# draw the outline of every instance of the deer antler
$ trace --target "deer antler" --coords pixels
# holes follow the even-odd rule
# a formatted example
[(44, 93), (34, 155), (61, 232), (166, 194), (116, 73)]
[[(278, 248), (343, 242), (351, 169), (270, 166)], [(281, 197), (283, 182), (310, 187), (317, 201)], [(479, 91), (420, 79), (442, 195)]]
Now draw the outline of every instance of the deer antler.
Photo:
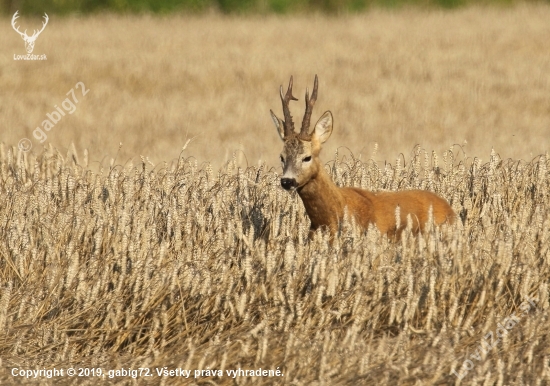
[(289, 102), (292, 100), (299, 100), (292, 95), (293, 76), (290, 77), (289, 85), (287, 90), (286, 95), (283, 96), (283, 88), (281, 84), (280, 89), (280, 95), (282, 103), (284, 116), (284, 133), (285, 137), (294, 132), (294, 123), (293, 123), (289, 108)]
[(20, 34), (22, 38), (26, 40), (26, 41), (30, 39), (35, 39), (44, 29), (48, 23), (49, 19), (48, 15), (45, 12), (45, 16), (43, 16), (45, 20), (42, 27), (39, 31), (35, 30), (34, 29), (33, 34), (30, 38), (26, 33), (27, 29), (23, 32), (22, 33), (16, 25), (16, 19), (18, 19), (19, 18), (18, 11), (16, 11), (12, 18), (11, 24), (14, 30)]
[(27, 37), (26, 33), (26, 29), (25, 32), (20, 32), (18, 28), (15, 23), (17, 18), (19, 18), (18, 13), (18, 11), (16, 11), (12, 18), (11, 24), (13, 29), (17, 32), (23, 37)]
[(308, 131), (309, 131), (311, 115), (312, 113), (313, 107), (316, 101), (317, 97), (318, 83), (318, 78), (315, 74), (314, 86), (311, 98), (309, 96), (309, 90), (310, 89), (306, 88), (306, 93), (305, 97), (306, 109), (305, 111), (301, 129), (300, 134), (301, 137), (308, 137), (309, 135)]
[(43, 22), (43, 25), (40, 31), (36, 32), (36, 30), (34, 30), (33, 37), (37, 37), (44, 29), (48, 23), (49, 19), (48, 15), (45, 12), (45, 16), (42, 17), (45, 19), (45, 22)]

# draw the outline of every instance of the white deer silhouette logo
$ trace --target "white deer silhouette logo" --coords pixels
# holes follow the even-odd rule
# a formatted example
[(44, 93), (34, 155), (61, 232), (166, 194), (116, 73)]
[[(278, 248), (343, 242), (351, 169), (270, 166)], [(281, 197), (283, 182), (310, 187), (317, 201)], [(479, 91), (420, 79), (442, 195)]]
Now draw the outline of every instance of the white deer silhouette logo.
[(15, 24), (16, 20), (19, 16), (18, 15), (18, 11), (16, 11), (12, 19), (11, 24), (14, 30), (19, 33), (25, 42), (25, 46), (26, 50), (29, 54), (33, 52), (35, 42), (37, 38), (47, 25), (49, 18), (47, 14), (45, 13), (43, 25), (39, 31), (35, 30), (34, 31), (32, 36), (28, 36), (26, 33), (27, 29), (25, 32), (20, 32), (18, 28)]

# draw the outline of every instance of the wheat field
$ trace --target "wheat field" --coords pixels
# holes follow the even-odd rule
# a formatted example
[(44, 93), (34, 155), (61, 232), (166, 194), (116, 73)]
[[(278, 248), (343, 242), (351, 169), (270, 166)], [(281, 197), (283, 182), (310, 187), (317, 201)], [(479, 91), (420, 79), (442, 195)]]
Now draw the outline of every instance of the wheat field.
[[(316, 16), (224, 18), (217, 15), (165, 17), (108, 16), (52, 18), (34, 51), (49, 55), (46, 62), (23, 62), (0, 56), (0, 277), (0, 384), (324, 385), (544, 385), (550, 383), (549, 264), (550, 246), (550, 53), (550, 6), (524, 5), (511, 8), (469, 8), (452, 12), (404, 10), (335, 18)], [(333, 244), (323, 232), (308, 240), (309, 222), (299, 197), (280, 189), (280, 167), (275, 166), (282, 145), (269, 117), (269, 108), (280, 114), (279, 85), (295, 75), (294, 117), (300, 117), (303, 91), (318, 73), (321, 81), (314, 119), (328, 108), (335, 114), (335, 130), (321, 156), (336, 184), (374, 190), (426, 189), (446, 197), (461, 220), (452, 225), (431, 226), (419, 237), (406, 230), (397, 244), (371, 228), (364, 234), (349, 220)], [(62, 117), (40, 144), (32, 132), (73, 88), (79, 99), (73, 113)], [(3, 51), (24, 53), (24, 45), (16, 34), (0, 34)], [(22, 137), (32, 140), (32, 151), (24, 152), (16, 146)], [(52, 369), (64, 371), (62, 376), (47, 378)], [(80, 81), (90, 92), (81, 95)]]
[[(264, 166), (241, 169), (234, 160), (216, 174), (210, 166), (199, 168), (195, 159), (184, 158), (156, 169), (146, 162), (115, 167), (95, 173), (82, 167), (79, 155), (74, 150), (63, 156), (53, 147), (36, 157), (4, 146), (0, 147), (1, 198), (1, 276), (0, 321), (3, 382), (15, 382), (10, 369), (102, 368), (103, 377), (78, 378), (78, 383), (130, 383), (131, 377), (104, 375), (119, 369), (155, 369), (216, 370), (215, 376), (139, 378), (140, 384), (377, 384), (455, 384), (461, 376), (466, 384), (545, 384), (550, 378), (548, 291), (550, 236), (550, 163), (547, 153), (530, 162), (503, 160), (494, 152), (486, 164), (476, 158), (459, 160), (451, 150), (439, 157), (417, 147), (413, 159), (380, 168), (377, 162), (338, 158), (327, 166), (337, 184), (359, 186), (373, 190), (419, 188), (432, 190), (448, 198), (462, 221), (440, 229), (433, 227), (416, 238), (408, 231), (396, 245), (373, 229), (362, 235), (350, 221), (332, 245), (324, 233), (307, 242), (309, 223), (298, 198), (281, 190), (276, 172)], [(281, 369), (281, 377), (231, 377), (231, 370)], [(519, 314), (500, 343), (495, 343), (500, 322)], [(523, 315), (519, 306), (530, 298), (536, 306)], [(70, 377), (54, 379), (58, 384), (71, 383)], [(495, 340), (483, 340), (494, 331)]]

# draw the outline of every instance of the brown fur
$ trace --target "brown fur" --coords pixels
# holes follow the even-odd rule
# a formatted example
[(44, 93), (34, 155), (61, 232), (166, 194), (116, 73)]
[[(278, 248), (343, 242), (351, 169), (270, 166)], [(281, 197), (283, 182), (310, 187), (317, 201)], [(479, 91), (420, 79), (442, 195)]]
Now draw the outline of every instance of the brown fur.
[[(349, 213), (362, 228), (367, 229), (370, 224), (376, 225), (382, 234), (386, 234), (391, 237), (400, 235), (407, 224), (407, 215), (411, 215), (413, 230), (415, 234), (423, 230), (428, 218), (430, 205), (432, 209), (434, 224), (453, 223), (456, 217), (454, 212), (446, 200), (429, 191), (413, 190), (394, 192), (381, 192), (375, 193), (362, 189), (351, 187), (338, 188), (324, 169), (320, 168), (318, 173), (310, 179), (308, 183), (298, 189), (298, 193), (302, 200), (311, 222), (311, 230), (314, 231), (323, 226), (328, 227), (333, 235), (337, 233), (346, 207)], [(398, 204), (400, 208), (400, 228), (396, 230), (396, 218), (395, 214)]]
[[(428, 218), (431, 206), (435, 224), (454, 223), (456, 216), (447, 201), (433, 193), (427, 191), (417, 190), (394, 192), (381, 192), (375, 193), (352, 187), (339, 188), (333, 182), (320, 163), (319, 156), (322, 144), (330, 137), (333, 127), (333, 120), (331, 111), (325, 112), (318, 121), (312, 133), (309, 133), (309, 119), (317, 94), (317, 76), (311, 100), (306, 92), (306, 118), (299, 134), (295, 134), (288, 105), (292, 91), (292, 76), (286, 98), (283, 95), (281, 86), (281, 98), (287, 122), (281, 120), (271, 111), (272, 118), (284, 144), (281, 159), (283, 166), (282, 186), (287, 189), (296, 188), (311, 221), (311, 232), (323, 226), (328, 227), (333, 235), (337, 234), (346, 209), (355, 219), (356, 223), (365, 229), (371, 224), (376, 225), (380, 232), (389, 236), (399, 238), (402, 231), (407, 225), (407, 216), (410, 215), (412, 222), (412, 229), (415, 234), (423, 230)], [(400, 209), (400, 225), (397, 229), (396, 218), (396, 209), (398, 205)]]

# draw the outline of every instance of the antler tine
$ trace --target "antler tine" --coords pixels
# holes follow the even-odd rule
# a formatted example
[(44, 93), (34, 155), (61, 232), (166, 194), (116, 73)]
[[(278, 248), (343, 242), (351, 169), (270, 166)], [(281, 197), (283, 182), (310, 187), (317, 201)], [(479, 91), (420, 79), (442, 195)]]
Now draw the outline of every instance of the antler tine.
[(293, 123), (289, 108), (289, 102), (292, 100), (299, 100), (292, 95), (293, 76), (290, 77), (289, 85), (287, 90), (286, 95), (283, 95), (283, 88), (281, 84), (280, 89), (280, 95), (282, 103), (283, 108), (284, 120), (284, 132), (286, 136), (294, 132), (294, 123)]
[(35, 30), (34, 31), (33, 36), (37, 36), (40, 35), (45, 28), (48, 23), (49, 19), (48, 15), (45, 12), (45, 16), (42, 17), (45, 19), (45, 20), (42, 27), (39, 31)]
[(306, 87), (306, 94), (305, 98), (306, 106), (306, 111), (305, 111), (301, 129), (300, 136), (307, 137), (309, 134), (310, 121), (313, 108), (317, 98), (318, 84), (318, 78), (315, 74), (314, 86), (313, 91), (310, 99), (309, 95), (309, 91)]
[(11, 24), (14, 30), (20, 34), (22, 36), (26, 36), (26, 31), (25, 29), (25, 33), (21, 33), (23, 32), (19, 31), (19, 27), (16, 26), (16, 20), (19, 18), (18, 11), (16, 11), (12, 18)]

